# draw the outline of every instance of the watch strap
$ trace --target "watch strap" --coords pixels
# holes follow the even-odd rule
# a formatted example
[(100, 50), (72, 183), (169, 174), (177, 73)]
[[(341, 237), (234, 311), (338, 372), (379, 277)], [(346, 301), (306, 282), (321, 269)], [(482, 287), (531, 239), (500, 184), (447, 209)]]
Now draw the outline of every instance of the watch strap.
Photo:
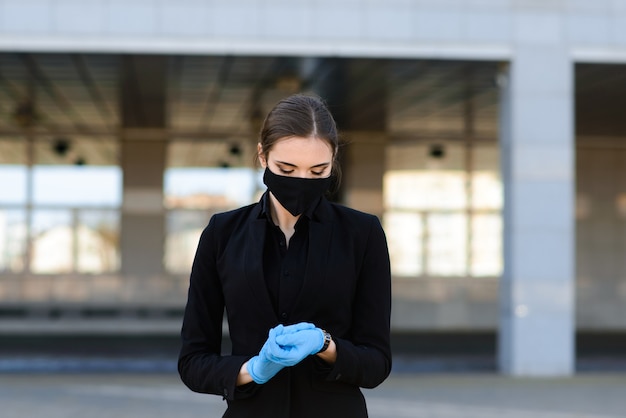
[(322, 348), (320, 349), (318, 353), (321, 353), (327, 350), (329, 346), (332, 339), (332, 338), (331, 334), (327, 332), (328, 331), (322, 329), (322, 331), (324, 335), (324, 340)]

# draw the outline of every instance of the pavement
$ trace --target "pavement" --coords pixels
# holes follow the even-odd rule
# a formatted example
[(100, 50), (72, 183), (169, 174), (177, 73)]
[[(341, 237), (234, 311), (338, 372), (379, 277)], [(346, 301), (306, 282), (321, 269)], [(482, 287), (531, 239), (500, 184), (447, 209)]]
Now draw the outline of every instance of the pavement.
[[(90, 337), (53, 338), (49, 336), (26, 336), (19, 338), (13, 335), (0, 337), (0, 418), (166, 418), (221, 417), (227, 405), (220, 396), (196, 394), (188, 390), (179, 379), (175, 369), (179, 339), (142, 336), (134, 336), (110, 338)], [(582, 357), (577, 359), (577, 373), (571, 378), (513, 378), (498, 374), (493, 354), (424, 356), (394, 354), (394, 366), (390, 377), (376, 389), (364, 390), (371, 418), (626, 418), (626, 359), (623, 355), (614, 357)]]
[[(592, 418), (611, 418), (626, 417), (626, 373), (580, 373), (570, 378), (511, 378), (492, 373), (430, 373), (395, 372), (378, 388), (364, 391), (371, 418)], [(225, 409), (225, 402), (218, 396), (198, 394), (189, 391), (174, 372), (67, 372), (0, 372), (0, 416), (4, 418), (27, 418), (36, 417), (59, 418), (177, 418), (220, 417)]]

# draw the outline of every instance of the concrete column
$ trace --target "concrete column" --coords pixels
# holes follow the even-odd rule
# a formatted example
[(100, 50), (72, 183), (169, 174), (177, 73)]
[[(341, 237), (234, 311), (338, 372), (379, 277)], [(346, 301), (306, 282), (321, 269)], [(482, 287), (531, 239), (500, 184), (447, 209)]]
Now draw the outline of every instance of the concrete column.
[(502, 89), (501, 106), (501, 134), (502, 170), (505, 193), (504, 220), (504, 258), (505, 264), (500, 291), (499, 365), (503, 373), (518, 376), (557, 376), (573, 374), (575, 357), (574, 300), (575, 279), (574, 166), (575, 140), (573, 130), (573, 65), (564, 46), (557, 42), (550, 44), (537, 44), (520, 42), (510, 68), (503, 69), (500, 79)]
[(123, 275), (135, 277), (147, 277), (158, 276), (163, 273), (164, 245), (165, 237), (165, 222), (163, 206), (163, 175), (165, 164), (166, 141), (148, 140), (124, 139), (121, 143), (122, 167), (124, 175), (123, 185), (124, 189), (121, 222), (121, 268)]
[(121, 74), (121, 115), (122, 119), (121, 162), (124, 186), (121, 226), (121, 269), (124, 276), (136, 278), (160, 276), (163, 272), (165, 229), (165, 214), (163, 208), (163, 178), (166, 162), (166, 77), (167, 59), (163, 57), (147, 56), (127, 56), (122, 59)]
[(355, 209), (376, 215), (381, 219), (384, 211), (383, 198), (383, 179), (385, 168), (385, 149), (387, 141), (386, 132), (350, 132), (345, 134), (351, 142), (346, 152), (344, 167), (344, 200), (346, 205)]

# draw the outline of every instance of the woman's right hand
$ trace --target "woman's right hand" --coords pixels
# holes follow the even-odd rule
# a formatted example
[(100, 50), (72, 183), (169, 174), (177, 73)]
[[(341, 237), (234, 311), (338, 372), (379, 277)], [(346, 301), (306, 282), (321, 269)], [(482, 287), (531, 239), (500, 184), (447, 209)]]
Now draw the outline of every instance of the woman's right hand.
[(246, 368), (251, 378), (257, 383), (261, 384), (265, 383), (273, 377), (284, 367), (284, 365), (273, 362), (270, 357), (270, 351), (276, 351), (275, 346), (277, 346), (276, 341), (276, 331), (278, 327), (283, 327), (280, 325), (271, 329), (265, 343), (258, 354), (250, 359), (246, 364)]
[[(237, 382), (240, 385), (253, 381), (259, 384), (264, 384), (277, 374), (284, 366), (292, 366), (298, 363), (305, 357), (318, 351), (323, 341), (323, 333), (321, 344), (318, 340), (318, 334), (322, 331), (310, 323), (302, 322), (297, 324), (287, 326), (279, 325), (270, 330), (266, 341), (258, 354), (242, 365)], [(285, 338), (290, 343), (282, 346), (277, 343), (277, 338)]]
[(265, 383), (277, 374), (284, 366), (271, 360), (270, 352), (275, 352), (278, 348), (276, 341), (276, 334), (278, 330), (282, 330), (283, 325), (278, 325), (277, 327), (270, 329), (267, 339), (260, 351), (259, 354), (253, 357), (246, 363), (242, 367), (238, 381), (242, 381), (242, 385), (245, 380), (245, 373), (247, 372), (253, 381), (259, 384)]

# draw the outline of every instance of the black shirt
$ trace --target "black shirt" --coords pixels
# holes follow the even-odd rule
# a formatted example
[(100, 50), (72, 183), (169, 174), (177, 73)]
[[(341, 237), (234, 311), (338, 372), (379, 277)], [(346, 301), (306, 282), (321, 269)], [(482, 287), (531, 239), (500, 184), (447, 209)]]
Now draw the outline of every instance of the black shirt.
[(285, 235), (272, 220), (269, 195), (266, 191), (262, 198), (262, 208), (261, 215), (267, 219), (267, 223), (263, 256), (263, 271), (269, 294), (278, 318), (285, 323), (289, 322), (290, 313), (301, 291), (306, 269), (309, 246), (309, 224), (311, 215), (317, 204), (315, 204), (300, 216), (294, 227), (295, 231), (287, 247)]

